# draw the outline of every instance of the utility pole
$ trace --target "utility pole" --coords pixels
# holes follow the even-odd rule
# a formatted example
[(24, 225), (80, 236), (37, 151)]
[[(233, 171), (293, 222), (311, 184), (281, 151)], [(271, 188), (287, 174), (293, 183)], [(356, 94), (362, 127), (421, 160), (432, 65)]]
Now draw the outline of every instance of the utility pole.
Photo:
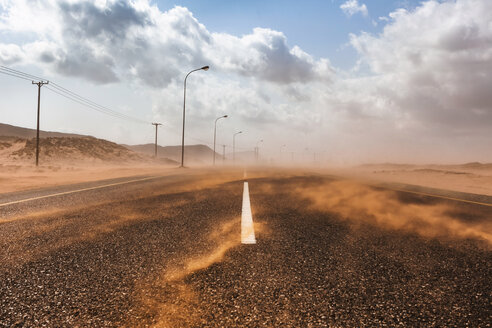
[(155, 156), (153, 157), (157, 158), (157, 143), (158, 127), (159, 125), (163, 125), (160, 123), (153, 123), (151, 124), (155, 126)]
[(226, 145), (223, 145), (223, 166), (225, 163), (225, 149)]
[(36, 84), (38, 87), (38, 96), (37, 115), (37, 125), (36, 144), (36, 166), (38, 166), (39, 160), (39, 137), (40, 119), (40, 101), (41, 87), (46, 84), (49, 84), (49, 81), (43, 82), (45, 81), (41, 81), (37, 82), (32, 81), (32, 84)]

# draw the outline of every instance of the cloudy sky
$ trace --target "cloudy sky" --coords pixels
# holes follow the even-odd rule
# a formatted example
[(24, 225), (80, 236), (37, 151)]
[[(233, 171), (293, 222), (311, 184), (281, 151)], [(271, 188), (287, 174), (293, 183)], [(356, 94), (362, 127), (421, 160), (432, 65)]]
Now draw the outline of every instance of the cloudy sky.
[[(63, 97), (44, 86), (42, 92), (41, 129), (86, 134), (122, 143), (136, 144), (153, 142), (153, 122), (164, 122), (159, 135), (160, 145), (180, 144), (184, 76), (191, 70), (208, 64), (210, 71), (197, 71), (188, 78), (186, 144), (212, 143), (214, 118), (226, 114), (230, 117), (218, 122), (218, 143), (231, 146), (233, 132), (245, 131), (236, 138), (238, 148), (249, 150), (261, 139), (262, 154), (277, 157), (280, 151), (295, 152), (296, 159), (318, 157), (335, 164), (366, 162), (458, 163), (472, 161), (492, 162), (492, 0), (405, 1), (355, 0), (296, 1), (292, 0), (209, 1), (187, 0), (177, 2), (138, 0), (0, 0), (0, 65), (45, 78), (112, 110), (138, 119), (142, 122), (108, 116)], [(37, 89), (28, 81), (0, 74), (0, 122), (35, 128)]]

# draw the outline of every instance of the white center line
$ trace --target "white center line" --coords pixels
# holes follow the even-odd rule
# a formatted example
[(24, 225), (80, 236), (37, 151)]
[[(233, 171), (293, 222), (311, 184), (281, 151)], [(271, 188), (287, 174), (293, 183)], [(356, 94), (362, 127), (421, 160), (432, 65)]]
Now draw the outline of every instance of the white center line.
[(243, 197), (242, 207), (241, 226), (241, 244), (256, 244), (255, 234), (254, 230), (253, 221), (250, 203), (249, 191), (248, 182), (244, 182)]
[(127, 181), (115, 183), (99, 186), (86, 188), (75, 190), (64, 192), (57, 193), (41, 196), (25, 199), (10, 202), (6, 203), (0, 204), (0, 207), (26, 202), (36, 200), (52, 197), (69, 194), (74, 193), (103, 188), (135, 182), (159, 178), (157, 177), (149, 177), (145, 178)]

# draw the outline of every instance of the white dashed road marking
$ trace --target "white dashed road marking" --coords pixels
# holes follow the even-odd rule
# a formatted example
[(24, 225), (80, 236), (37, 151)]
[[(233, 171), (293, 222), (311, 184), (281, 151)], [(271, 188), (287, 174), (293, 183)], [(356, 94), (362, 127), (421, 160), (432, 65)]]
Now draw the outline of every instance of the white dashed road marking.
[(250, 203), (249, 191), (248, 182), (244, 182), (243, 197), (242, 209), (241, 224), (241, 244), (256, 244), (255, 234), (254, 230), (253, 221)]
[(0, 207), (2, 207), (30, 201), (42, 199), (52, 197), (63, 195), (92, 190), (104, 188), (112, 186), (127, 184), (129, 183), (142, 181), (159, 178), (157, 177), (149, 177), (145, 178), (127, 181), (115, 183), (99, 186), (86, 188), (75, 190), (70, 191), (51, 194), (42, 196), (25, 199), (10, 202), (6, 203), (0, 204)]

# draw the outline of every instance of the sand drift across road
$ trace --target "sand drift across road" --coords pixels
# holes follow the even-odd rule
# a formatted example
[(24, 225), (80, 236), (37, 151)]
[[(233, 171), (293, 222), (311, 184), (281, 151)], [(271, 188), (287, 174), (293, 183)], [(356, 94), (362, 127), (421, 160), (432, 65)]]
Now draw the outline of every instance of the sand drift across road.
[[(132, 177), (119, 182), (109, 183), (103, 182), (103, 184), (97, 183), (90, 183), (92, 184), (96, 184), (96, 186), (87, 187), (79, 189), (74, 189), (66, 191), (50, 193), (43, 195), (25, 198), (8, 202), (0, 202), (0, 207), (3, 207), (21, 203), (31, 201), (47, 198), (65, 195), (81, 192), (98, 189), (111, 187), (125, 184), (144, 181), (158, 178), (160, 177), (150, 177), (136, 178)], [(12, 193), (17, 195), (20, 193)]]
[[(319, 175), (290, 172), (250, 171), (246, 182), (241, 171), (218, 172), (186, 170), (163, 176), (145, 176), (0, 195), (0, 208), (0, 327), (23, 326), (67, 327), (80, 326), (102, 327), (287, 326), (413, 326), (418, 325), (486, 327), (492, 317), (490, 287), (492, 268), (490, 206), (380, 189)], [(242, 245), (244, 235), (255, 241), (256, 245)]]

